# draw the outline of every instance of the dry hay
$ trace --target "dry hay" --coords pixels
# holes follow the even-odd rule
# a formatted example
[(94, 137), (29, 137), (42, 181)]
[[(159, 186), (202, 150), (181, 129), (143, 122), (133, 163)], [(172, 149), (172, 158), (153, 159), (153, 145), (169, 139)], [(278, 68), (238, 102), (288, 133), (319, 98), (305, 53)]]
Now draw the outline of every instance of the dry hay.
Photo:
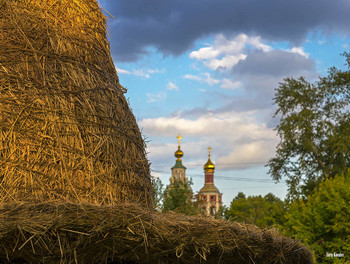
[(109, 46), (106, 36), (106, 20), (95, 0), (0, 0), (0, 202), (39, 200), (54, 200), (100, 204), (113, 204), (117, 201), (126, 201), (139, 202), (147, 205), (151, 203), (149, 164), (145, 156), (145, 145), (133, 115), (124, 96), (125, 90), (119, 83), (118, 77), (111, 58)]
[(259, 264), (284, 263), (302, 264), (313, 263), (310, 252), (297, 242), (279, 235), (273, 230), (263, 231), (254, 226), (201, 217), (190, 217), (179, 214), (165, 214), (154, 212), (132, 204), (121, 204), (113, 206), (104, 205), (98, 206), (94, 205), (43, 203), (39, 204), (10, 204), (0, 207), (0, 262), (35, 263), (190, 263), (255, 263)]

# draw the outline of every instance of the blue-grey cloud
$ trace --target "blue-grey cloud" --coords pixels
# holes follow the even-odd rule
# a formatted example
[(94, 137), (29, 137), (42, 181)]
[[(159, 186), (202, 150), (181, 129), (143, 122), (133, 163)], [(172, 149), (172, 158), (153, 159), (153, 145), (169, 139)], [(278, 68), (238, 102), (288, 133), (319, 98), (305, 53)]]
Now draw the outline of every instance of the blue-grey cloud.
[(233, 34), (243, 33), (262, 36), (265, 40), (286, 40), (296, 44), (302, 42), (311, 30), (320, 30), (325, 33), (330, 32), (338, 32), (349, 35), (350, 14), (350, 0), (336, 0), (332, 1), (326, 0), (271, 0), (267, 1), (257, 0), (176, 0), (172, 1), (156, 0), (135, 0), (131, 1), (117, 0), (102, 0), (101, 5), (117, 18), (110, 22), (113, 56), (118, 61), (130, 61), (138, 59), (141, 55), (146, 53), (148, 47), (153, 47), (165, 54), (179, 55), (190, 48), (196, 40), (207, 35), (220, 33)]
[(257, 111), (269, 111), (274, 112), (273, 98), (276, 90), (285, 77), (291, 77), (296, 78), (303, 76), (309, 79), (315, 79), (317, 76), (316, 72), (315, 61), (299, 54), (280, 50), (272, 50), (267, 52), (259, 51), (255, 51), (248, 53), (246, 59), (241, 61), (230, 70), (232, 71), (226, 72), (226, 78), (232, 78), (232, 81), (238, 81), (244, 84), (244, 89), (238, 94), (229, 94), (224, 90), (209, 95), (212, 101), (221, 102), (221, 106), (211, 110), (204, 107), (191, 109), (183, 112), (183, 115), (197, 118), (203, 114), (214, 113), (236, 112)]
[(305, 57), (297, 53), (293, 53), (280, 50), (273, 50), (268, 52), (256, 51), (249, 54), (245, 60), (242, 60), (232, 69), (233, 73), (241, 74), (268, 75), (268, 76), (285, 77), (293, 75), (297, 73), (301, 75), (306, 72), (311, 72), (315, 70), (315, 64), (313, 60)]

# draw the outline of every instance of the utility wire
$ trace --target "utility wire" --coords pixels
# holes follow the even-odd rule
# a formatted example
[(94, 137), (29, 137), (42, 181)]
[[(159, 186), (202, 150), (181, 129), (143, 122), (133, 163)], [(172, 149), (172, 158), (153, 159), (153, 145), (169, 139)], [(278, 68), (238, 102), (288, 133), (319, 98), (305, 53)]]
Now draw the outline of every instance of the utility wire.
[[(262, 162), (246, 162), (228, 163), (215, 163), (215, 166), (219, 166), (236, 165), (251, 165), (262, 164), (266, 164), (269, 162), (264, 162), (260, 161)], [(169, 165), (150, 165), (153, 167), (159, 167), (170, 168), (172, 165), (167, 164)], [(186, 167), (201, 167), (204, 165), (202, 164), (192, 164), (188, 165), (187, 163)]]
[[(238, 181), (248, 181), (253, 182), (270, 183), (274, 180), (271, 179), (265, 178), (262, 179), (256, 178), (235, 177), (218, 175), (216, 175), (215, 173), (215, 179), (223, 180)], [(188, 174), (185, 176), (192, 178), (190, 177), (199, 178), (204, 178), (204, 175), (198, 174)], [(164, 173), (168, 173), (168, 171), (154, 170), (150, 170), (153, 172)]]

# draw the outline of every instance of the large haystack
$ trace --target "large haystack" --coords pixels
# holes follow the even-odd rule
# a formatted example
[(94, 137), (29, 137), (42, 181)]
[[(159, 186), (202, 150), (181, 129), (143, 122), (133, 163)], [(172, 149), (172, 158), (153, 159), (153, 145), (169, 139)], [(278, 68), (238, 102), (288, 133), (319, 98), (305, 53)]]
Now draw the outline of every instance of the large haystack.
[(0, 215), (4, 221), (0, 221), (0, 263), (59, 263), (63, 264), (122, 263), (157, 264), (165, 263), (250, 264), (313, 264), (312, 257), (310, 252), (296, 241), (283, 237), (273, 230), (263, 231), (254, 226), (214, 219), (210, 217), (190, 217), (183, 215), (157, 213), (132, 204), (125, 203), (115, 206), (99, 206), (89, 205), (42, 203), (40, 204), (11, 204), (0, 207)]
[(109, 46), (106, 36), (106, 20), (95, 0), (0, 0), (0, 202), (37, 200), (55, 200), (101, 204), (113, 204), (118, 201), (127, 201), (138, 202), (149, 205), (151, 201), (149, 164), (146, 159), (144, 143), (134, 117), (123, 94), (125, 90), (120, 84), (110, 54)]

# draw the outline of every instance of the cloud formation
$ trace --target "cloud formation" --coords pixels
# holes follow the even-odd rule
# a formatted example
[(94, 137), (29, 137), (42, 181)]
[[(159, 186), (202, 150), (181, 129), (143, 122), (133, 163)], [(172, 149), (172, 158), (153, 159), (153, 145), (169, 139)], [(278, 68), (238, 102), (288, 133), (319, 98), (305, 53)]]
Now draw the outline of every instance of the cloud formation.
[(271, 41), (287, 41), (297, 44), (305, 40), (308, 33), (318, 30), (325, 33), (334, 32), (349, 35), (350, 14), (350, 2), (346, 0), (327, 1), (323, 0), (299, 0), (289, 1), (273, 0), (269, 1), (251, 0), (197, 0), (187, 1), (183, 0), (175, 1), (152, 0), (146, 1), (142, 0), (126, 1), (102, 0), (101, 5), (117, 19), (110, 22), (113, 55), (117, 61), (134, 61), (147, 52), (150, 46), (165, 54), (178, 55), (192, 47), (195, 41), (207, 35), (224, 33), (226, 35), (243, 33), (250, 35), (260, 36), (264, 39)]
[(178, 91), (179, 89), (177, 85), (173, 82), (169, 81), (171, 82), (168, 82), (167, 87), (168, 90), (173, 90)]
[(244, 34), (240, 34), (232, 39), (228, 39), (222, 34), (218, 34), (215, 39), (213, 45), (206, 47), (204, 47), (190, 53), (190, 58), (198, 60), (203, 61), (204, 65), (212, 70), (216, 70), (221, 69), (221, 70), (230, 69), (236, 65), (239, 62), (246, 59), (247, 55), (245, 53), (246, 47), (250, 46), (255, 49), (265, 51), (271, 50), (271, 47), (262, 43), (260, 37), (250, 37)]
[(211, 86), (220, 83), (220, 80), (213, 78), (210, 73), (206, 72), (204, 73), (202, 73), (199, 75), (186, 74), (184, 77), (186, 79), (187, 79), (200, 82), (204, 82)]
[[(275, 49), (261, 42), (260, 38), (241, 34), (230, 39), (221, 35), (216, 37), (213, 43), (209, 43), (206, 47), (190, 53), (191, 59), (200, 59), (204, 61), (204, 66), (217, 71), (211, 73), (207, 72), (195, 75), (191, 74), (184, 75), (184, 78), (200, 82), (205, 82), (212, 86), (216, 85), (221, 88), (223, 93), (216, 93), (213, 98), (221, 102), (221, 106), (214, 110), (219, 113), (229, 111), (246, 111), (266, 109), (272, 109), (272, 99), (274, 96), (275, 90), (283, 80), (283, 78), (304, 76), (314, 78), (316, 69), (314, 60), (308, 57), (302, 48), (296, 47), (287, 50)], [(239, 57), (243, 58), (239, 60), (231, 61), (231, 65), (212, 67), (212, 61), (218, 62), (220, 58), (229, 58), (233, 56)], [(239, 94), (230, 94), (224, 93), (224, 90), (239, 90)], [(197, 111), (193, 109), (188, 111), (193, 113)]]
[[(215, 149), (217, 162), (223, 164), (222, 169), (241, 169), (259, 165), (262, 163), (256, 163), (257, 160), (262, 161), (266, 161), (273, 152), (277, 139), (275, 132), (264, 124), (256, 120), (254, 112), (231, 112), (221, 113), (204, 113), (198, 118), (194, 120), (181, 115), (170, 117), (163, 117), (144, 119), (139, 122), (140, 127), (142, 127), (145, 134), (149, 136), (173, 137), (175, 134), (180, 133), (188, 138), (195, 137), (196, 141), (190, 141), (186, 144), (193, 144), (188, 149), (188, 156), (192, 158), (202, 159), (208, 143)], [(153, 161), (169, 160), (169, 157), (164, 157), (164, 153), (169, 152), (169, 149), (176, 149), (176, 146), (166, 143), (162, 144), (158, 143), (153, 144), (149, 143), (150, 155)], [(238, 166), (237, 163), (245, 163)], [(211, 141), (215, 138), (215, 142)]]
[(132, 75), (134, 76), (147, 78), (147, 79), (151, 77), (151, 74), (159, 73), (163, 73), (164, 71), (165, 70), (153, 69), (134, 69), (131, 71), (126, 70), (121, 68), (116, 68), (118, 74), (123, 74)]
[(147, 101), (147, 103), (153, 103), (165, 100), (167, 96), (165, 92), (161, 92), (157, 93), (146, 93)]
[(232, 69), (233, 73), (241, 74), (260, 75), (276, 76), (280, 77), (294, 75), (292, 74), (298, 73), (301, 75), (306, 72), (310, 72), (315, 70), (314, 60), (309, 59), (304, 55), (302, 55), (298, 52), (294, 52), (278, 50), (273, 50), (266, 52), (255, 51), (249, 54), (245, 60), (240, 62)]

